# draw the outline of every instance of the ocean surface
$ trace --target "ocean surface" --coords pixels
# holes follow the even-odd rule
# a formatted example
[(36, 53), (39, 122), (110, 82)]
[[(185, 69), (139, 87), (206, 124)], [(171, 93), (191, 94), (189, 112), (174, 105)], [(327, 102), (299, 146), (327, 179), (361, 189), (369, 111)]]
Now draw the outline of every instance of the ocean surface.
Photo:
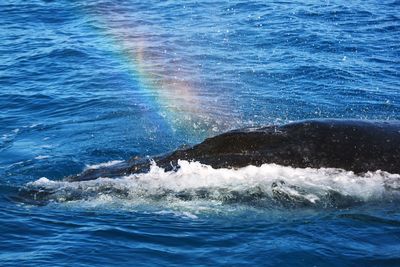
[[(33, 1), (1, 0), (0, 5), (0, 266), (332, 266), (400, 266), (400, 176), (379, 171), (362, 175), (335, 169), (297, 169), (270, 164), (233, 170), (225, 169), (216, 170), (195, 162), (182, 162), (178, 172), (167, 172), (154, 165), (149, 173), (111, 179), (106, 177), (86, 182), (63, 182), (62, 178), (88, 169), (109, 166), (133, 157), (150, 157), (200, 142), (206, 138), (236, 128), (284, 123), (309, 118), (347, 118), (389, 120), (400, 120), (400, 4), (399, 0), (264, 1), (212, 1), (208, 0), (168, 1), (104, 0), (82, 1)], [(278, 185), (290, 198), (271, 199), (271, 188)], [(40, 191), (52, 192), (45, 202), (41, 197)], [(38, 194), (21, 194), (33, 188)]]

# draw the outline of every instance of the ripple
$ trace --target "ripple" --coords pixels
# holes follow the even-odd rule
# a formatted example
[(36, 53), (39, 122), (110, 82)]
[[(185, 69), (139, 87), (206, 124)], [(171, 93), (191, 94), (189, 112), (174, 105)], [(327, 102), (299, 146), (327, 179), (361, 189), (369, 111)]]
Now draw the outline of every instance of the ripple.
[[(143, 157), (169, 151), (183, 144), (193, 144), (219, 132), (247, 125), (261, 125), (317, 117), (380, 119), (400, 119), (399, 70), (399, 1), (329, 1), (319, 2), (283, 1), (136, 1), (25, 1), (3, 0), (0, 4), (0, 176), (0, 261), (3, 266), (102, 265), (184, 265), (341, 266), (358, 265), (367, 266), (396, 265), (399, 261), (399, 237), (398, 178), (384, 179), (385, 175), (374, 173), (372, 181), (346, 174), (342, 188), (335, 183), (314, 182), (312, 186), (302, 183), (299, 178), (261, 176), (253, 185), (233, 173), (229, 185), (214, 172), (206, 177), (220, 185), (214, 187), (206, 183), (204, 176), (167, 174), (131, 179), (125, 178), (85, 184), (62, 183), (59, 178), (82, 171), (85, 165), (126, 159), (133, 155)], [(197, 102), (183, 96), (185, 90), (175, 90), (173, 81), (190, 84), (203, 112), (186, 112)], [(25, 184), (48, 176), (47, 184), (35, 187), (24, 196)], [(336, 177), (340, 174), (308, 171), (303, 177)], [(203, 184), (190, 189), (189, 181)], [(159, 85), (167, 81), (170, 91)], [(314, 195), (321, 200), (312, 204)], [(169, 177), (161, 184), (159, 177)], [(158, 98), (163, 92), (168, 98)]]

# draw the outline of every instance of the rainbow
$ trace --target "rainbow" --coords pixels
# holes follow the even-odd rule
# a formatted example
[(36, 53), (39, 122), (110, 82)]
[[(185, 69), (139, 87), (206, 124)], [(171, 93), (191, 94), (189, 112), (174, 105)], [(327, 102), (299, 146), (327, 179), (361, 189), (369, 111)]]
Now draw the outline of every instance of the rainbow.
[(200, 89), (195, 86), (181, 70), (183, 69), (171, 56), (174, 50), (173, 48), (157, 46), (160, 42), (150, 42), (157, 34), (149, 34), (153, 29), (147, 28), (146, 31), (140, 30), (141, 25), (125, 25), (132, 20), (131, 15), (126, 13), (122, 10), (113, 10), (110, 6), (106, 11), (96, 10), (92, 13), (96, 14), (95, 21), (100, 24), (100, 28), (103, 29), (101, 33), (111, 45), (113, 49), (123, 62), (125, 62), (129, 72), (139, 81), (140, 90), (145, 90), (145, 93), (153, 96), (162, 116), (174, 131), (183, 129), (195, 133), (201, 133), (208, 135), (220, 131), (219, 127), (221, 120), (210, 110), (215, 110), (210, 105), (199, 96)]

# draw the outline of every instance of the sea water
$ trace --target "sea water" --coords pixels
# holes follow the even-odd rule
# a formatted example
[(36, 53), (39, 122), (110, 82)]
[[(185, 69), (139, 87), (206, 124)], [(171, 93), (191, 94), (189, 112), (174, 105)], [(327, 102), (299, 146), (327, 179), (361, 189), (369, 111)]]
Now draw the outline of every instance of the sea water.
[(311, 118), (345, 118), (391, 120), (400, 120), (400, 1), (328, 1), (118, 1), (106, 0), (84, 1), (24, 1), (2, 0), (0, 7), (0, 266), (149, 266), (153, 265), (270, 266), (400, 266), (400, 175), (378, 171), (360, 175), (338, 169), (301, 169), (270, 164), (233, 169), (214, 169), (196, 162), (180, 161), (181, 169), (168, 173), (154, 164), (148, 173), (80, 182), (64, 182), (61, 178), (92, 168), (105, 168), (134, 157), (145, 158), (197, 143), (209, 137), (235, 128), (276, 124)]

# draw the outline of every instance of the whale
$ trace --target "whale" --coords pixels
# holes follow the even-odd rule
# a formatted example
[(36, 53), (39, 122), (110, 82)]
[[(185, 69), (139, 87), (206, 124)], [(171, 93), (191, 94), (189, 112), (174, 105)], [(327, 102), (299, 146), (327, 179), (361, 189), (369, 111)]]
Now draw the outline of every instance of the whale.
[(284, 166), (290, 166), (296, 168), (336, 168), (357, 173), (363, 173), (379, 170), (400, 175), (400, 121), (347, 120), (339, 119), (314, 119), (261, 127), (251, 127), (234, 130), (209, 138), (196, 145), (157, 156), (141, 158), (136, 157), (110, 167), (86, 170), (79, 174), (66, 177), (65, 181), (84, 181), (96, 179), (100, 177), (118, 177), (131, 174), (148, 172), (153, 163), (167, 171), (172, 171), (179, 168), (179, 160), (194, 161), (217, 168), (240, 168), (250, 165), (259, 166), (272, 163)]

